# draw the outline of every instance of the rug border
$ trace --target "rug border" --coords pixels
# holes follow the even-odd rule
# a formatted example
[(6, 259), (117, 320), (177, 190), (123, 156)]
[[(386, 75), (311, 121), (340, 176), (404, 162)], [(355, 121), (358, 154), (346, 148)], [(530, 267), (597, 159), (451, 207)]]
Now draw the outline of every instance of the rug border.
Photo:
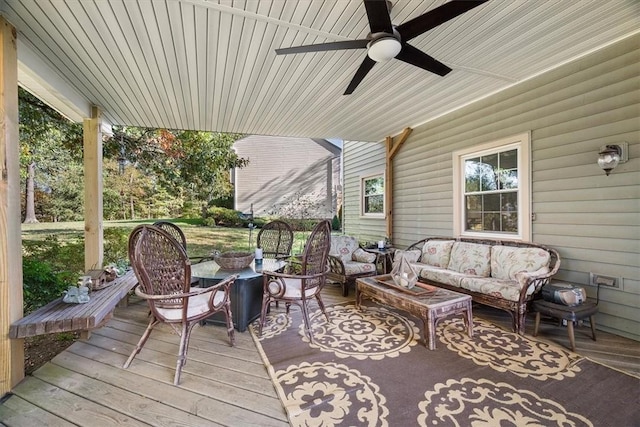
[(281, 406), (285, 413), (287, 420), (290, 425), (293, 425), (291, 415), (288, 409), (284, 404), (286, 396), (284, 390), (276, 379), (275, 371), (273, 367), (269, 361), (265, 352), (263, 348), (259, 336), (252, 324), (249, 328), (249, 330), (265, 367), (269, 375), (273, 386), (279, 399)]

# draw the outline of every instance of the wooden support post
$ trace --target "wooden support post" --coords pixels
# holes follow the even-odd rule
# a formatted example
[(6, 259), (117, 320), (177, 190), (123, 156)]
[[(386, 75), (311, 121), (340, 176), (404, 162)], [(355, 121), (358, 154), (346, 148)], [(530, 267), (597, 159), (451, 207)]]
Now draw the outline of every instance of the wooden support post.
[(9, 339), (9, 330), (11, 323), (23, 317), (23, 289), (22, 271), (20, 181), (19, 158), (18, 99), (16, 29), (0, 15), (0, 397), (4, 396), (14, 386), (24, 378), (24, 344), (22, 339), (14, 340)]
[(91, 118), (85, 119), (83, 123), (84, 153), (85, 201), (85, 271), (103, 268), (103, 188), (102, 171), (103, 167), (102, 146), (101, 113), (95, 105), (92, 109)]
[(403, 132), (397, 137), (386, 136), (386, 153), (385, 176), (385, 196), (386, 218), (386, 236), (393, 241), (393, 159), (400, 148), (404, 143), (412, 132), (412, 128), (405, 128)]

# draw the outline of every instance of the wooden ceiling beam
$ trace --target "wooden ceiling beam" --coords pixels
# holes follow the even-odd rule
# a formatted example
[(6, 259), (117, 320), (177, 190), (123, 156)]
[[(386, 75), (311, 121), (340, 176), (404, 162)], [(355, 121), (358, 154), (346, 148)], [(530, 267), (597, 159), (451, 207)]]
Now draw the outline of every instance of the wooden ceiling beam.
[(408, 138), (413, 129), (408, 127), (403, 130), (401, 134), (395, 137), (387, 136), (385, 140), (386, 148), (385, 181), (385, 185), (386, 235), (388, 239), (393, 239), (393, 160), (398, 151)]

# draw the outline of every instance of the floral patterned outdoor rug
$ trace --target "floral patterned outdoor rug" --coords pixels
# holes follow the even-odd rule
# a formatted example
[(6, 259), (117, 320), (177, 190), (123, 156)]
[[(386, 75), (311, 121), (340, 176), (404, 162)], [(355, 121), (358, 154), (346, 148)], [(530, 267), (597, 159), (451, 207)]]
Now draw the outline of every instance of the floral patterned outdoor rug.
[(257, 322), (251, 325), (251, 330), (293, 426), (522, 426), (625, 426), (640, 425), (640, 379), (593, 362), (567, 350), (512, 333), (480, 319), (474, 319), (474, 337), (469, 339), (461, 319), (444, 319), (437, 327), (437, 350), (425, 349), (421, 321), (404, 313), (369, 302), (361, 311), (352, 304), (339, 304), (327, 307), (330, 322), (318, 311), (310, 313), (316, 343), (312, 345), (304, 334), (299, 308), (292, 306), (290, 316), (285, 315), (283, 308), (272, 308), (261, 337), (257, 333)]

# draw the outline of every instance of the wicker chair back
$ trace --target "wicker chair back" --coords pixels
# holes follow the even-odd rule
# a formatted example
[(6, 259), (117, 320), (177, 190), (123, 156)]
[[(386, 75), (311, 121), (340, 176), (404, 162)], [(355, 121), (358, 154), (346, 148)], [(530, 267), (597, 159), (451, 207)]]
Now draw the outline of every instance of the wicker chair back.
[(175, 224), (168, 221), (156, 221), (153, 226), (157, 227), (167, 232), (182, 245), (186, 252), (187, 246), (186, 237), (183, 231)]
[[(189, 293), (191, 282), (191, 266), (183, 246), (173, 235), (163, 229), (153, 226), (143, 225), (136, 228), (132, 234), (135, 241), (135, 246), (129, 256), (143, 292), (148, 295), (167, 295)], [(158, 307), (167, 308), (179, 308), (183, 306), (183, 298), (176, 299), (148, 300), (152, 310)]]
[(323, 286), (326, 280), (326, 274), (321, 274), (327, 272), (327, 260), (330, 247), (331, 227), (329, 221), (322, 221), (315, 226), (306, 243), (301, 259), (302, 276), (308, 276), (319, 275), (311, 279), (306, 279), (304, 287), (306, 290), (319, 286)]
[(291, 226), (286, 222), (279, 220), (275, 220), (264, 225), (257, 235), (257, 247), (263, 249), (263, 256), (270, 258), (286, 258), (290, 256), (293, 243), (293, 239), (294, 235)]

